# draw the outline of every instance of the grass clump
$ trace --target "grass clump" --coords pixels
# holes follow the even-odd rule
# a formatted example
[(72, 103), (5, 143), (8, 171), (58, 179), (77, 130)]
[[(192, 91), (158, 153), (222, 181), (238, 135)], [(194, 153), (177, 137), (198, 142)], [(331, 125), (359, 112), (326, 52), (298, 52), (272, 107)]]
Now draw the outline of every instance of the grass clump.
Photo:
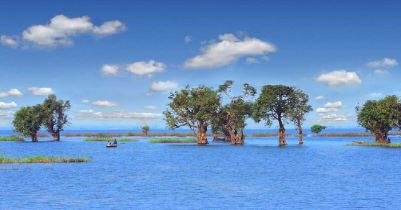
[(197, 142), (197, 139), (193, 138), (188, 139), (184, 139), (168, 138), (159, 138), (157, 139), (152, 139), (147, 142), (152, 143), (193, 143)]
[(352, 141), (354, 142), (350, 144), (346, 144), (346, 146), (369, 146), (384, 147), (397, 148), (401, 148), (401, 143), (386, 143), (374, 142), (358, 141)]
[[(114, 138), (98, 137), (93, 137), (89, 138), (85, 138), (83, 141), (114, 141)], [(125, 142), (135, 142), (139, 141), (137, 139), (125, 138), (124, 138), (115, 139), (118, 141)]]
[(26, 157), (20, 158), (14, 158), (10, 157), (0, 156), (0, 163), (4, 164), (5, 163), (62, 163), (81, 162), (91, 162), (92, 160), (91, 158), (83, 157), (78, 158), (72, 157), (51, 156), (45, 156), (39, 155), (37, 156)]
[(12, 136), (6, 136), (0, 137), (0, 141), (24, 141), (24, 138), (20, 136), (10, 135)]

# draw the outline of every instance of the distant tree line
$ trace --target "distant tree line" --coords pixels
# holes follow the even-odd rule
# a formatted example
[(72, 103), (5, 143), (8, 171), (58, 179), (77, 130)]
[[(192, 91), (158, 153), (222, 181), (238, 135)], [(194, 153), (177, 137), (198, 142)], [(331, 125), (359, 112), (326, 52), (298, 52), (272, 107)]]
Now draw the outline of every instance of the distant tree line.
[(60, 139), (60, 132), (63, 131), (65, 126), (69, 124), (67, 117), (68, 116), (64, 113), (71, 108), (70, 101), (57, 100), (57, 98), (53, 93), (46, 98), (43, 103), (32, 106), (21, 107), (14, 115), (14, 119), (12, 123), (14, 127), (14, 131), (25, 136), (30, 136), (33, 142), (38, 142), (37, 133), (43, 126), (52, 136), (54, 140), (59, 141)]
[[(220, 132), (224, 134), (224, 139), (230, 141), (232, 145), (240, 144), (244, 144), (245, 139), (244, 130), (246, 126), (246, 120), (251, 118), (257, 123), (264, 121), (267, 126), (271, 126), (273, 121), (277, 121), (279, 125), (279, 145), (282, 146), (288, 145), (285, 138), (285, 129), (284, 125), (288, 122), (294, 123), (299, 134), (299, 144), (303, 143), (302, 125), (305, 120), (305, 115), (312, 111), (312, 107), (308, 104), (310, 98), (303, 91), (291, 86), (277, 85), (267, 85), (262, 87), (261, 92), (255, 101), (251, 101), (249, 98), (255, 96), (257, 92), (255, 88), (246, 83), (243, 86), (243, 94), (239, 96), (232, 96), (231, 89), (234, 82), (229, 79), (216, 90), (210, 87), (201, 86), (191, 88), (188, 86), (181, 90), (173, 92), (168, 98), (172, 101), (168, 104), (169, 108), (164, 113), (167, 126), (171, 129), (187, 126), (191, 129), (198, 140), (198, 144), (203, 145), (208, 143), (206, 136), (207, 129), (211, 126), (212, 132), (216, 133)], [(229, 98), (229, 103), (223, 105), (222, 100), (223, 95)]]

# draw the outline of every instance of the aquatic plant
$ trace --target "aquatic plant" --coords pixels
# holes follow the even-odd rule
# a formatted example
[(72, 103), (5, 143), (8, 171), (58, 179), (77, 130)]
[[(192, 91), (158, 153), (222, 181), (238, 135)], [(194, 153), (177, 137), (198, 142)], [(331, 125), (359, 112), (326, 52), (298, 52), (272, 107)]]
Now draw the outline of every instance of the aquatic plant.
[(356, 141), (354, 141), (354, 142), (350, 144), (346, 144), (346, 146), (369, 146), (384, 147), (397, 148), (401, 148), (401, 143), (382, 143), (377, 141), (375, 142)]
[(188, 139), (184, 139), (168, 138), (159, 138), (157, 139), (152, 139), (147, 142), (152, 143), (196, 143), (197, 141), (197, 139), (193, 138)]
[(20, 136), (11, 135), (9, 136), (4, 136), (0, 137), (0, 141), (24, 141), (24, 138)]
[(0, 163), (49, 163), (62, 163), (81, 162), (91, 162), (92, 160), (91, 158), (83, 157), (78, 158), (74, 157), (70, 157), (52, 156), (44, 156), (40, 155), (28, 157), (19, 157), (17, 158), (7, 157), (0, 155)]

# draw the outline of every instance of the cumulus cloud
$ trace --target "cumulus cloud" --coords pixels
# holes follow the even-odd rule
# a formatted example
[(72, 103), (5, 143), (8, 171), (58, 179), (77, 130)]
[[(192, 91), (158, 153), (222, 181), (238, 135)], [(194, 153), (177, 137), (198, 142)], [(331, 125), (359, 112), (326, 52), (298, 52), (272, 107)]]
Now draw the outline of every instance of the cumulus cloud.
[(227, 65), (233, 62), (242, 57), (248, 56), (263, 55), (267, 53), (272, 53), (277, 51), (277, 48), (273, 44), (254, 38), (246, 37), (242, 40), (238, 39), (235, 35), (231, 34), (224, 34), (219, 36), (220, 42), (212, 42), (207, 46), (201, 48), (202, 54), (186, 60), (184, 64), (184, 68), (190, 69), (209, 68), (219, 67)]
[(398, 63), (396, 60), (397, 59), (384, 58), (384, 59), (380, 61), (381, 60), (376, 61), (368, 62), (366, 65), (370, 67), (376, 67), (381, 66), (389, 68), (387, 67), (393, 67), (399, 64)]
[(187, 44), (188, 43), (192, 41), (192, 37), (187, 35), (188, 36), (185, 36), (184, 40)]
[(15, 48), (19, 46), (19, 42), (17, 38), (18, 37), (12, 37), (4, 35), (3, 35), (1, 36), (0, 37), (0, 41), (2, 45), (9, 46), (13, 48)]
[(89, 103), (90, 101), (86, 99), (80, 101), (83, 103)]
[(324, 100), (325, 98), (326, 97), (321, 95), (316, 97), (315, 96), (315, 100)]
[(153, 82), (151, 85), (151, 90), (154, 91), (168, 91), (176, 89), (178, 87), (178, 83), (174, 81), (170, 81), (162, 82), (164, 81), (160, 81), (158, 82)]
[(113, 21), (108, 21), (104, 23), (100, 26), (96, 26), (90, 21), (90, 17), (86, 16), (72, 18), (62, 15), (57, 15), (51, 19), (49, 24), (43, 25), (34, 25), (30, 27), (23, 31), (22, 36), (25, 41), (41, 47), (63, 45), (70, 45), (74, 43), (71, 37), (86, 33), (92, 33), (99, 36), (111, 35), (127, 29), (124, 24), (117, 20)]
[(89, 118), (111, 118), (130, 119), (152, 119), (159, 118), (163, 115), (156, 113), (147, 113), (127, 112), (123, 111), (107, 112), (99, 112), (92, 110), (81, 110), (76, 114), (78, 118), (88, 119)]
[(96, 106), (110, 107), (114, 107), (119, 105), (119, 104), (115, 102), (103, 101), (96, 101), (91, 103)]
[(390, 72), (387, 70), (382, 70), (378, 69), (374, 71), (375, 74), (381, 76), (385, 76), (389, 74)]
[(252, 64), (259, 63), (257, 59), (251, 57), (247, 57), (246, 59), (246, 63), (248, 64)]
[(383, 97), (383, 94), (381, 93), (374, 93), (376, 92), (372, 93), (366, 94), (363, 96), (366, 98), (371, 98), (375, 99)]
[(324, 107), (329, 108), (341, 108), (342, 106), (342, 102), (340, 101), (336, 101), (338, 102), (329, 102), (324, 105)]
[(314, 78), (315, 81), (320, 82), (326, 83), (330, 86), (335, 86), (352, 85), (361, 85), (362, 81), (355, 72), (348, 72), (344, 70), (338, 70), (327, 73), (324, 73)]
[(51, 94), (53, 94), (54, 93), (52, 89), (47, 87), (37, 88), (39, 87), (31, 87), (27, 89), (32, 95), (39, 96), (45, 96)]
[(11, 89), (7, 92), (1, 91), (0, 93), (0, 97), (15, 96), (21, 97), (24, 95), (17, 89)]
[(139, 76), (148, 75), (148, 77), (151, 77), (153, 73), (158, 72), (162, 72), (166, 69), (166, 65), (160, 62), (156, 62), (153, 60), (148, 61), (150, 62), (141, 61), (143, 62), (137, 62), (130, 64), (126, 65), (126, 70)]
[(333, 112), (337, 112), (340, 110), (337, 108), (318, 108), (317, 107), (316, 112), (321, 113)]
[(146, 106), (142, 107), (145, 109), (149, 109), (153, 110), (158, 109), (154, 106)]
[(0, 109), (9, 109), (14, 108), (18, 106), (15, 102), (6, 103), (4, 102), (0, 102)]
[(9, 111), (0, 110), (0, 119), (5, 119), (14, 117), (13, 116), (13, 112)]
[(121, 68), (117, 65), (104, 64), (102, 68), (101, 67), (100, 71), (103, 76), (118, 75), (120, 69)]
[(353, 116), (350, 114), (330, 114), (324, 115), (326, 114), (320, 114), (319, 117), (318, 122), (329, 123), (334, 123), (350, 121), (348, 120)]

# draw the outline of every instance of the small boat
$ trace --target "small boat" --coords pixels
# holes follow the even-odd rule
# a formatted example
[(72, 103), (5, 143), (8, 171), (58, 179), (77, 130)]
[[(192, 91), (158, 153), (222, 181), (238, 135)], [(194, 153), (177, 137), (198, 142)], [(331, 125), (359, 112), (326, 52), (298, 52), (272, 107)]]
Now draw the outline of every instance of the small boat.
[(106, 147), (117, 147), (117, 145), (106, 145)]

